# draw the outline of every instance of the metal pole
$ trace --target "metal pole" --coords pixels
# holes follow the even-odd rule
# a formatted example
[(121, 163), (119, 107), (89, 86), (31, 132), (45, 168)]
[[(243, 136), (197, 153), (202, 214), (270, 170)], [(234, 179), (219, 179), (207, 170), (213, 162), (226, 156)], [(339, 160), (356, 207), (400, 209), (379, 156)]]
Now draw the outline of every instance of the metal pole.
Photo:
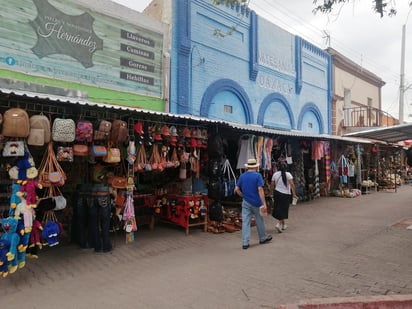
[(405, 89), (404, 82), (405, 52), (405, 39), (406, 25), (405, 23), (402, 27), (402, 37), (401, 58), (400, 80), (399, 97), (399, 123), (403, 125), (404, 119), (404, 95)]

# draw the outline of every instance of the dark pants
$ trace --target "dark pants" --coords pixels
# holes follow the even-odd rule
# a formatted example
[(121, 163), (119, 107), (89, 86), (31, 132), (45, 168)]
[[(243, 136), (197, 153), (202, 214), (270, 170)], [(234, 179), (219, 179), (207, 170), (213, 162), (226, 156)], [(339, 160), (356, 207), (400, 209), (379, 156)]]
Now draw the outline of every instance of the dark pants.
[(110, 221), (111, 213), (111, 201), (108, 189), (94, 185), (95, 186), (82, 188), (81, 192), (78, 192), (75, 199), (75, 214), (76, 222), (74, 226), (77, 231), (75, 238), (81, 248), (93, 248), (98, 252), (100, 251), (107, 252), (111, 251), (112, 247), (109, 236)]
[(89, 208), (88, 215), (89, 239), (90, 241), (89, 245), (94, 248), (96, 252), (102, 251), (107, 252), (111, 251), (112, 247), (109, 236), (110, 220), (111, 212), (110, 197), (108, 193), (106, 196), (90, 196), (87, 198), (88, 210)]

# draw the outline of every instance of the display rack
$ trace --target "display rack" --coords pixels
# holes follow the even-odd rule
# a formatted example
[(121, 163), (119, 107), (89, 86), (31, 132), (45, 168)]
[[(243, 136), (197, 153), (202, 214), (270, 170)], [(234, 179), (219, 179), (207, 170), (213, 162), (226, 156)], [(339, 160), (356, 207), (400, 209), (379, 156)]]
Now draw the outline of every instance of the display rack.
[(195, 227), (202, 227), (205, 232), (207, 231), (207, 217), (208, 199), (207, 195), (200, 194), (202, 195), (165, 195), (162, 199), (162, 213), (161, 215), (162, 221), (175, 224), (185, 228), (185, 234), (189, 235), (190, 228)]

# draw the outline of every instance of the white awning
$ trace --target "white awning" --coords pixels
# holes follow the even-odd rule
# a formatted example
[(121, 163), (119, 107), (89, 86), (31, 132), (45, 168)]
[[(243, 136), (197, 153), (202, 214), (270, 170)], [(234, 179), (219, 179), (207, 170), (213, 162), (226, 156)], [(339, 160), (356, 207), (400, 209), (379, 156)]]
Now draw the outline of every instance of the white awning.
[(308, 133), (296, 130), (285, 130), (270, 128), (254, 124), (242, 124), (230, 122), (222, 120), (217, 120), (185, 114), (176, 114), (143, 109), (125, 106), (102, 103), (92, 102), (83, 98), (70, 97), (22, 90), (12, 90), (4, 88), (0, 88), (0, 93), (12, 94), (26, 97), (43, 99), (53, 101), (69, 103), (87, 106), (94, 106), (104, 108), (122, 110), (155, 115), (165, 116), (178, 119), (183, 119), (197, 121), (207, 123), (211, 123), (225, 125), (238, 130), (242, 130), (264, 134), (284, 136), (299, 137), (317, 139), (339, 140), (354, 143), (374, 143), (371, 141), (366, 139), (351, 137), (333, 136), (335, 135)]
[(384, 127), (376, 128), (368, 130), (360, 131), (346, 134), (345, 136), (350, 137), (357, 137), (373, 139), (387, 142), (388, 143), (395, 143), (401, 141), (412, 139), (412, 124), (402, 124), (388, 127)]

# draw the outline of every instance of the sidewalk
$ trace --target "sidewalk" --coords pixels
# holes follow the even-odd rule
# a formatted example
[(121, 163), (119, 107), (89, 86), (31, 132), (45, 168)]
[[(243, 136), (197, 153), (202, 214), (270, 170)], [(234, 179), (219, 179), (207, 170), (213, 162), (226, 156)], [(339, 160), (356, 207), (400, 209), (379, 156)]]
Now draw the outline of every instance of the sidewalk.
[(285, 233), (279, 234), (274, 229), (275, 221), (270, 216), (266, 218), (267, 230), (274, 236), (271, 243), (259, 245), (255, 227), (253, 230), (251, 245), (248, 250), (242, 250), (240, 232), (219, 234), (205, 233), (198, 229), (192, 229), (187, 237), (183, 228), (167, 225), (157, 225), (152, 233), (145, 227), (135, 234), (135, 243), (125, 244), (124, 235), (113, 236), (114, 251), (106, 254), (97, 254), (89, 250), (84, 252), (73, 245), (62, 244), (56, 247), (43, 249), (38, 260), (28, 260), (26, 267), (0, 281), (0, 296), (3, 308), (123, 308), (277, 308), (283, 304), (307, 303), (309, 299), (407, 294), (412, 294), (412, 230), (407, 230), (405, 224), (412, 216), (411, 198), (412, 188), (409, 184), (398, 188), (398, 192), (375, 192), (352, 199), (330, 197), (291, 206), (289, 228)]

